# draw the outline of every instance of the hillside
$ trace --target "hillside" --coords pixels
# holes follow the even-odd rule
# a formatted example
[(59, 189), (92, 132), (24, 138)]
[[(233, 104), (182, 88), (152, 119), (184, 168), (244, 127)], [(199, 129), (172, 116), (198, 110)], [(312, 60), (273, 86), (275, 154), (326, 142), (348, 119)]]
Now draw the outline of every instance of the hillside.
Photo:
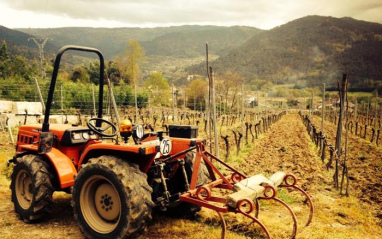
[(128, 40), (132, 39), (136, 39), (145, 49), (147, 56), (156, 55), (187, 58), (188, 57), (197, 57), (205, 54), (204, 46), (205, 42), (213, 42), (216, 47), (212, 50), (212, 54), (221, 55), (239, 46), (249, 39), (256, 33), (262, 31), (258, 29), (249, 27), (230, 27), (208, 26), (179, 26), (175, 27), (139, 28), (66, 28), (44, 29), (17, 29), (25, 33), (43, 38), (53, 38), (53, 43), (57, 48), (68, 44), (89, 46), (100, 49), (104, 54), (106, 58), (110, 60), (125, 50)]
[(237, 26), (235, 27), (217, 27), (209, 29), (202, 29), (194, 31), (189, 31), (175, 32), (160, 36), (150, 41), (143, 43), (148, 55), (153, 55), (174, 56), (183, 58), (188, 57), (196, 57), (205, 55), (205, 43), (208, 42), (210, 46), (210, 50), (212, 54), (223, 55), (243, 44), (252, 37), (263, 30), (260, 30), (248, 27), (241, 27)]
[[(33, 40), (28, 40), (29, 38), (33, 38), (34, 36), (26, 33), (15, 30), (9, 29), (0, 25), (0, 44), (2, 44), (4, 40), (6, 41), (9, 52), (13, 55), (18, 55), (22, 54), (23, 55), (27, 58), (33, 58), (34, 55), (38, 54), (38, 50)], [(47, 43), (46, 47), (45, 49), (53, 53), (53, 49), (54, 49), (50, 43)]]
[[(382, 24), (360, 21), (349, 18), (340, 18), (313, 16), (308, 16), (288, 23), (270, 30), (261, 32), (244, 44), (211, 64), (217, 72), (228, 70), (238, 72), (246, 77), (248, 81), (258, 78), (270, 80), (277, 83), (297, 82), (301, 80), (306, 80), (313, 85), (321, 85), (324, 80), (328, 83), (338, 79), (344, 71), (349, 74), (353, 87), (367, 87), (366, 79), (377, 80), (382, 80), (382, 46)], [(191, 68), (190, 72), (200, 72), (200, 66)]]

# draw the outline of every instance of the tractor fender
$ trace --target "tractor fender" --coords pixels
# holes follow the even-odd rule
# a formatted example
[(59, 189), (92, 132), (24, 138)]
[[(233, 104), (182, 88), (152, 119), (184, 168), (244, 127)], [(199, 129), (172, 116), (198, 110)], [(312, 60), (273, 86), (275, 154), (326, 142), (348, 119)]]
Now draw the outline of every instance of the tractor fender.
[(63, 189), (68, 187), (73, 186), (75, 177), (77, 175), (77, 171), (72, 162), (70, 158), (69, 158), (64, 154), (56, 148), (52, 148), (50, 152), (45, 154), (47, 158), (49, 158), (50, 161), (54, 167), (57, 173), (61, 188)]
[(93, 157), (97, 157), (101, 155), (124, 155), (124, 157), (129, 157), (126, 155), (134, 155), (134, 159), (137, 164), (139, 164), (141, 171), (146, 172), (154, 160), (158, 150), (156, 145), (127, 145), (129, 144), (124, 145), (112, 143), (101, 143), (97, 144), (92, 144), (87, 147), (82, 154), (78, 162), (77, 166), (79, 170), (84, 163), (87, 163), (88, 160)]
[[(70, 158), (57, 149), (56, 148), (52, 148), (50, 152), (44, 154), (49, 160), (54, 167), (57, 173), (58, 181), (59, 179), (60, 187), (63, 189), (72, 186), (74, 183), (74, 179), (77, 174), (77, 171), (74, 166)], [(26, 151), (37, 153), (38, 147), (35, 145), (22, 145), (20, 149), (24, 152), (28, 152)]]

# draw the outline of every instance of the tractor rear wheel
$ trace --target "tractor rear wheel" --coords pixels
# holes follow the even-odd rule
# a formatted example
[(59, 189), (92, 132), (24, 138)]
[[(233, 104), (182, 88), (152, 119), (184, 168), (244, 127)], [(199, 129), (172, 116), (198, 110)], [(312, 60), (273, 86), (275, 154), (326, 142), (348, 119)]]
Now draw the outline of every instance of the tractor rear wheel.
[(51, 183), (52, 175), (48, 170), (49, 166), (37, 155), (30, 154), (17, 159), (17, 163), (14, 168), (11, 177), (11, 182), (12, 200), (14, 204), (15, 211), (21, 220), (28, 222), (34, 221), (41, 218), (49, 212), (49, 208), (52, 202), (52, 195), (54, 190)]
[(140, 233), (152, 219), (151, 212), (153, 205), (151, 198), (152, 188), (147, 184), (147, 175), (140, 171), (138, 165), (128, 162), (122, 160), (113, 156), (101, 156), (101, 157), (90, 159), (89, 162), (83, 165), (76, 178), (73, 190), (72, 204), (75, 218), (79, 224), (81, 229), (88, 238), (122, 238)]

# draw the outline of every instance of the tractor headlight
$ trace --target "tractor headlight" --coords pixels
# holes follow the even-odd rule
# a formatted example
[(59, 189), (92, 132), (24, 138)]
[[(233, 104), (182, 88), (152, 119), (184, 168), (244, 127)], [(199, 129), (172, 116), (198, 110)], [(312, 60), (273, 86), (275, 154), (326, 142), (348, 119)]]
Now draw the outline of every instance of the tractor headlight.
[(133, 137), (140, 139), (143, 137), (144, 131), (143, 126), (139, 124), (137, 124), (133, 126)]

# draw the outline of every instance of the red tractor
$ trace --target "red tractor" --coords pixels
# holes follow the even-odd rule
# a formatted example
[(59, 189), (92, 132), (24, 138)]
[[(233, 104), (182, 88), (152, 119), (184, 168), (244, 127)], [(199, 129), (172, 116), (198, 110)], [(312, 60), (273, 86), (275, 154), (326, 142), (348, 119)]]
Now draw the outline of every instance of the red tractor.
[[(313, 213), (313, 207), (307, 193), (295, 186), (296, 179), (292, 175), (283, 174), (279, 178), (279, 183), (249, 178), (205, 151), (204, 140), (197, 138), (197, 128), (190, 126), (178, 126), (174, 125), (169, 127), (169, 136), (164, 136), (165, 132), (152, 132), (144, 134), (142, 125), (133, 124), (128, 120), (123, 120), (118, 127), (103, 118), (104, 59), (100, 51), (93, 48), (74, 46), (66, 46), (61, 49), (56, 56), (43, 124), (20, 126), (15, 156), (7, 162), (14, 164), (11, 180), (12, 201), (18, 217), (26, 222), (38, 220), (48, 213), (52, 202), (53, 191), (64, 191), (72, 194), (72, 204), (75, 218), (84, 234), (89, 238), (120, 238), (134, 235), (141, 232), (151, 220), (151, 213), (154, 208), (172, 214), (194, 214), (203, 206), (216, 211), (221, 218), (224, 238), (226, 227), (221, 213), (230, 212), (241, 213), (260, 225), (269, 238), (269, 234), (265, 226), (249, 213), (259, 208), (258, 199), (275, 199), (276, 193), (275, 185), (298, 188), (308, 199)], [(49, 118), (61, 57), (68, 50), (96, 53), (100, 61), (98, 111), (97, 117), (89, 120), (86, 127), (64, 124), (49, 124)], [(226, 197), (214, 196), (212, 192), (213, 187), (237, 192)], [(227, 169), (228, 175), (223, 175), (211, 161), (218, 162)], [(246, 192), (247, 188), (256, 189), (256, 195)], [(290, 211), (295, 221), (295, 216), (289, 207), (285, 204)], [(133, 138), (133, 142), (129, 143), (129, 138)], [(295, 222), (294, 235), (297, 228)]]

